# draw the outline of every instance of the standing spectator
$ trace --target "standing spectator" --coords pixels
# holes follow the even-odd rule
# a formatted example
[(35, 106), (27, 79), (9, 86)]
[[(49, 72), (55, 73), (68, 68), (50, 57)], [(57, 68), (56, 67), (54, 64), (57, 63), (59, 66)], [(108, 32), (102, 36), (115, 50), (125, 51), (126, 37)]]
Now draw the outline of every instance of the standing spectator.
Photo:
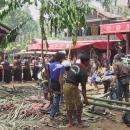
[(64, 66), (61, 64), (65, 57), (65, 54), (62, 52), (57, 52), (54, 57), (54, 62), (50, 63), (49, 67), (50, 75), (50, 81), (51, 87), (50, 85), (51, 89), (53, 98), (53, 101), (50, 113), (50, 118), (53, 119), (56, 114), (59, 113), (59, 104), (61, 95), (63, 95), (63, 80)]
[(18, 81), (21, 82), (22, 80), (22, 66), (20, 58), (20, 56), (17, 56), (13, 63), (13, 71), (14, 81)]
[(105, 70), (104, 74), (102, 78), (102, 80), (104, 87), (104, 93), (107, 93), (110, 87), (112, 78), (113, 72), (110, 67), (110, 64)]
[(86, 84), (88, 75), (87, 74), (87, 65), (89, 65), (89, 56), (87, 54), (81, 53), (80, 55), (80, 59), (81, 63), (79, 64), (75, 64), (71, 65), (70, 69), (66, 69), (67, 74), (66, 78), (66, 82), (64, 86), (64, 95), (65, 101), (67, 112), (67, 114), (69, 122), (69, 126), (70, 128), (73, 124), (72, 118), (73, 114), (76, 114), (76, 117), (78, 122), (78, 126), (81, 127), (83, 126), (81, 119), (82, 111), (83, 106), (82, 105), (80, 94), (78, 87), (79, 83), (81, 83), (82, 87), (82, 94), (84, 99), (84, 103), (87, 104), (88, 104), (88, 101), (86, 95)]
[(23, 81), (32, 81), (31, 75), (29, 62), (27, 61), (25, 61), (23, 69)]
[(107, 65), (107, 57), (106, 53), (103, 53), (102, 56), (101, 61), (101, 65), (102, 67), (106, 67)]
[(32, 75), (32, 77), (36, 82), (38, 79), (38, 73), (40, 69), (40, 67), (38, 65), (38, 61), (37, 60), (33, 60)]
[(121, 56), (118, 54), (117, 53), (114, 57), (114, 63), (113, 67), (115, 76), (114, 80), (113, 78), (112, 86), (117, 79), (118, 84), (116, 85), (118, 85), (117, 90), (118, 88), (117, 92), (118, 90), (118, 97), (119, 101), (122, 101), (123, 100), (123, 96), (125, 97), (125, 101), (128, 102), (129, 100), (129, 76), (128, 71), (129, 73), (128, 67), (121, 62)]
[(93, 61), (91, 63), (91, 82), (92, 84), (90, 85), (94, 85), (94, 86), (97, 90), (98, 92), (99, 90), (96, 80), (98, 76), (99, 71), (98, 73), (99, 68), (101, 68), (101, 65), (97, 57), (98, 56), (95, 56)]
[(6, 83), (10, 83), (12, 80), (12, 69), (7, 59), (7, 57), (6, 57), (3, 63), (3, 67), (4, 75), (4, 82)]
[(0, 66), (0, 82), (2, 82), (3, 70), (3, 66), (1, 64)]

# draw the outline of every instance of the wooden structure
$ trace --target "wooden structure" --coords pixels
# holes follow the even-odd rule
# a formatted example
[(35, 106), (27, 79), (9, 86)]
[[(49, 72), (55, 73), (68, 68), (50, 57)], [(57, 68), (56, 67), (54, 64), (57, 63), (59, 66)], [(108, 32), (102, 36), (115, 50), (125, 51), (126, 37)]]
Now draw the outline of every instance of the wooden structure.
[[(121, 33), (119, 34), (125, 33), (126, 35), (126, 54), (128, 54), (130, 49), (130, 22), (123, 22), (119, 23), (107, 24), (101, 25), (101, 34), (107, 34), (108, 36), (108, 44), (109, 42), (109, 36), (112, 34), (117, 34)], [(108, 46), (107, 50), (109, 50), (109, 43)]]
[(2, 39), (12, 30), (10, 28), (5, 25), (1, 23), (0, 24), (0, 41), (2, 41)]

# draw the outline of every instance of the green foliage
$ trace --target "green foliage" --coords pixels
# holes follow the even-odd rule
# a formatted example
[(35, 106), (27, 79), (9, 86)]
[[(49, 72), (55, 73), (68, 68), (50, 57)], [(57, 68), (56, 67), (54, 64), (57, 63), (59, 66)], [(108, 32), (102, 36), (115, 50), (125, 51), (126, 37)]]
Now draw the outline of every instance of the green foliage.
[(25, 21), (27, 21), (26, 24), (19, 29), (19, 35), (26, 36), (29, 32), (33, 33), (34, 32), (38, 32), (38, 28), (39, 29), (37, 22), (36, 24), (36, 21), (33, 20), (31, 16), (30, 11), (28, 8), (23, 8), (25, 9), (18, 9), (15, 11), (10, 12), (9, 15), (7, 15), (2, 22), (11, 27), (11, 28), (15, 28), (17, 26), (21, 23)]
[[(113, 0), (100, 0), (101, 4), (102, 2), (103, 7), (104, 7), (108, 10), (110, 10), (110, 7)], [(115, 3), (116, 3), (116, 2), (115, 1)]]
[[(46, 44), (47, 43), (47, 39), (45, 27), (47, 22), (51, 29), (51, 33), (54, 29), (55, 31), (55, 35), (56, 35), (58, 31), (63, 31), (66, 27), (69, 31), (69, 32), (72, 36), (72, 40), (74, 45), (76, 44), (77, 40), (77, 28), (82, 27), (86, 27), (87, 15), (90, 11), (91, 10), (86, 1), (72, 0), (39, 0), (41, 2), (40, 17), (40, 25), (41, 29), (42, 39), (46, 40)], [(23, 18), (26, 22), (26, 16), (28, 15), (24, 15), (24, 13), (17, 10), (15, 9), (22, 7), (27, 3), (31, 4), (31, 0), (14, 0), (6, 1), (3, 0), (3, 6), (5, 1), (6, 3), (7, 7), (5, 6), (0, 8), (1, 12), (0, 15), (0, 19), (3, 19), (3, 17), (5, 22), (15, 29), (14, 25), (17, 26), (23, 22)], [(23, 31), (28, 30), (30, 32), (33, 31), (28, 29), (32, 28), (29, 26), (30, 25), (34, 27), (33, 29), (37, 28), (33, 26), (34, 24), (32, 23), (28, 23), (30, 24), (27, 26), (20, 32), (27, 34)], [(32, 1), (36, 3), (34, 4), (37, 5), (38, 4), (38, 0), (34, 0)], [(8, 15), (9, 14), (8, 18), (4, 18)]]
[[(8, 35), (3, 38), (2, 42), (0, 42), (0, 48), (3, 48), (7, 47), (7, 44), (15, 40), (16, 35), (18, 35), (18, 30), (20, 30), (19, 33), (20, 35), (20, 33), (26, 35), (28, 31), (29, 32), (33, 32), (34, 30), (37, 31), (36, 29), (37, 27), (36, 23), (33, 21), (29, 14), (27, 14), (24, 10), (23, 12), (21, 7), (22, 7), (26, 4), (31, 4), (35, 1), (29, 0), (0, 0), (0, 21), (1, 19), (3, 23), (6, 24), (12, 28), (12, 29), (9, 33)], [(22, 26), (25, 25), (26, 22), (27, 23), (26, 26)], [(28, 21), (29, 19), (29, 23)], [(29, 13), (29, 10), (28, 11)]]
[[(54, 1), (50, 0), (46, 1), (47, 0), (42, 0), (41, 3), (42, 3), (41, 10), (41, 15), (40, 20), (42, 31), (43, 32), (46, 30), (44, 29), (43, 29), (45, 25), (46, 16), (49, 18), (47, 18), (50, 23), (51, 30), (51, 32), (53, 27), (55, 29), (55, 33), (57, 33), (57, 30), (61, 30), (62, 31), (66, 28), (68, 29), (70, 34), (72, 34), (72, 40), (74, 45), (76, 44), (77, 40), (77, 28), (80, 27), (86, 27), (87, 17), (87, 15), (90, 11), (91, 10), (87, 2), (82, 1), (82, 2), (78, 0), (52, 0)], [(47, 36), (43, 37), (46, 38), (46, 37)]]
[(23, 7), (26, 3), (31, 4), (32, 3), (31, 0), (0, 0), (0, 6), (1, 4), (0, 9), (0, 18), (1, 20), (7, 16), (10, 12), (16, 10), (18, 8)]
[(27, 21), (23, 22), (10, 31), (2, 40), (0, 43), (0, 48), (6, 48), (9, 42), (15, 41), (14, 40), (17, 34), (17, 31), (21, 28), (22, 28), (23, 25), (27, 23), (25, 22)]

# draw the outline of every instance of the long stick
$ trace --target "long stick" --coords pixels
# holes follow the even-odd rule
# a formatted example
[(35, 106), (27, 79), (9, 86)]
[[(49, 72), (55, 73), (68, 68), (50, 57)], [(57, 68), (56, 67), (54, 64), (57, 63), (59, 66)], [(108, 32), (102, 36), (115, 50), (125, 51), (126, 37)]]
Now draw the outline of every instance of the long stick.
[(110, 35), (108, 33), (108, 37), (107, 48), (107, 58), (109, 61), (109, 45)]
[(70, 44), (68, 55), (68, 60), (69, 60), (71, 52), (71, 46)]
[(93, 99), (94, 100), (106, 102), (110, 103), (114, 103), (124, 105), (130, 106), (130, 103), (121, 101), (111, 100), (104, 99), (100, 98), (90, 97), (92, 96), (87, 96), (88, 99)]
[(97, 106), (105, 107), (111, 109), (119, 110), (126, 111), (130, 111), (130, 108), (128, 108), (117, 106), (105, 104), (102, 104), (95, 102), (89, 100), (89, 102), (88, 100), (89, 104)]

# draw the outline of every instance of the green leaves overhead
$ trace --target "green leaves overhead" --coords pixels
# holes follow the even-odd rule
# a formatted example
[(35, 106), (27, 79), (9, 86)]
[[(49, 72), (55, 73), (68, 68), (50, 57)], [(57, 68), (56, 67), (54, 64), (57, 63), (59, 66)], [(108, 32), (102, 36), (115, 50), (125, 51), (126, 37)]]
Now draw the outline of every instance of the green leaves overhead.
[[(90, 8), (88, 5), (88, 4), (89, 3), (84, 0), (80, 1), (82, 0), (1, 0), (0, 3), (3, 5), (1, 6), (0, 7), (0, 19), (2, 20), (6, 15), (10, 13), (10, 12), (22, 7), (26, 4), (30, 4), (34, 3), (37, 7), (39, 3), (41, 3), (40, 14), (40, 24), (42, 36), (45, 41), (46, 39), (46, 43), (47, 43), (47, 39), (45, 27), (46, 25), (44, 24), (48, 23), (48, 25), (51, 31), (54, 31), (55, 29), (55, 34), (58, 32), (63, 32), (65, 28), (66, 29), (68, 30), (68, 33), (72, 35), (72, 43), (75, 45), (77, 41), (77, 32), (78, 28), (85, 27), (86, 27), (87, 17), (91, 9)], [(7, 41), (9, 40), (4, 40)]]
[(53, 26), (56, 29), (54, 30), (59, 30), (63, 31), (66, 27), (67, 28), (69, 32), (72, 36), (72, 40), (74, 45), (76, 44), (77, 40), (77, 29), (80, 27), (86, 27), (87, 17), (87, 16), (90, 12), (90, 7), (89, 7), (87, 2), (76, 0), (41, 0), (42, 5), (41, 8), (41, 13), (40, 22), (42, 26), (41, 27), (45, 26), (43, 25), (45, 21), (47, 15), (48, 18), (47, 18), (50, 23), (51, 29), (51, 31)]
[(90, 9), (87, 3), (82, 1), (74, 0), (70, 0), (72, 1), (66, 0), (67, 1), (62, 0), (63, 5), (63, 9), (61, 6), (60, 16), (63, 16), (59, 18), (61, 22), (59, 25), (61, 25), (60, 28), (64, 27), (68, 28), (70, 34), (72, 34), (72, 40), (74, 45), (76, 44), (77, 40), (77, 28), (85, 27), (86, 25), (87, 20), (87, 16), (90, 11)]
[(0, 6), (1, 4), (0, 9), (0, 20), (1, 20), (6, 16), (12, 11), (16, 10), (16, 8), (19, 8), (25, 5), (26, 3), (31, 4), (32, 3), (31, 0), (0, 0)]
[[(15, 41), (13, 40), (17, 37), (15, 36), (18, 35), (17, 31), (25, 25), (27, 21), (26, 21), (22, 23), (21, 23), (13, 29), (4, 37), (0, 43), (0, 48), (6, 48), (9, 42)], [(28, 20), (29, 22), (29, 19)]]
[[(98, 0), (101, 2), (102, 6), (106, 8), (108, 10), (109, 10), (111, 5), (113, 1), (114, 0)], [(116, 3), (116, 1), (118, 0), (115, 0), (115, 5)]]
[[(27, 22), (31, 19), (29, 16), (29, 14), (25, 16), (25, 13), (21, 10), (23, 9), (22, 7), (28, 4), (31, 4), (35, 1), (33, 0), (0, 0), (0, 18), (1, 22), (5, 24), (6, 22), (6, 25), (12, 27), (10, 28), (14, 28), (4, 37), (3, 38), (1, 42), (0, 40), (0, 48), (5, 48), (9, 42), (11, 42), (15, 41), (15, 39), (18, 34), (18, 32), (25, 24)], [(28, 29), (29, 31), (31, 30), (29, 29)], [(24, 32), (23, 30), (22, 34)], [(11, 23), (12, 21), (12, 25)], [(32, 26), (34, 26), (33, 24)], [(27, 31), (27, 28), (26, 29)]]

